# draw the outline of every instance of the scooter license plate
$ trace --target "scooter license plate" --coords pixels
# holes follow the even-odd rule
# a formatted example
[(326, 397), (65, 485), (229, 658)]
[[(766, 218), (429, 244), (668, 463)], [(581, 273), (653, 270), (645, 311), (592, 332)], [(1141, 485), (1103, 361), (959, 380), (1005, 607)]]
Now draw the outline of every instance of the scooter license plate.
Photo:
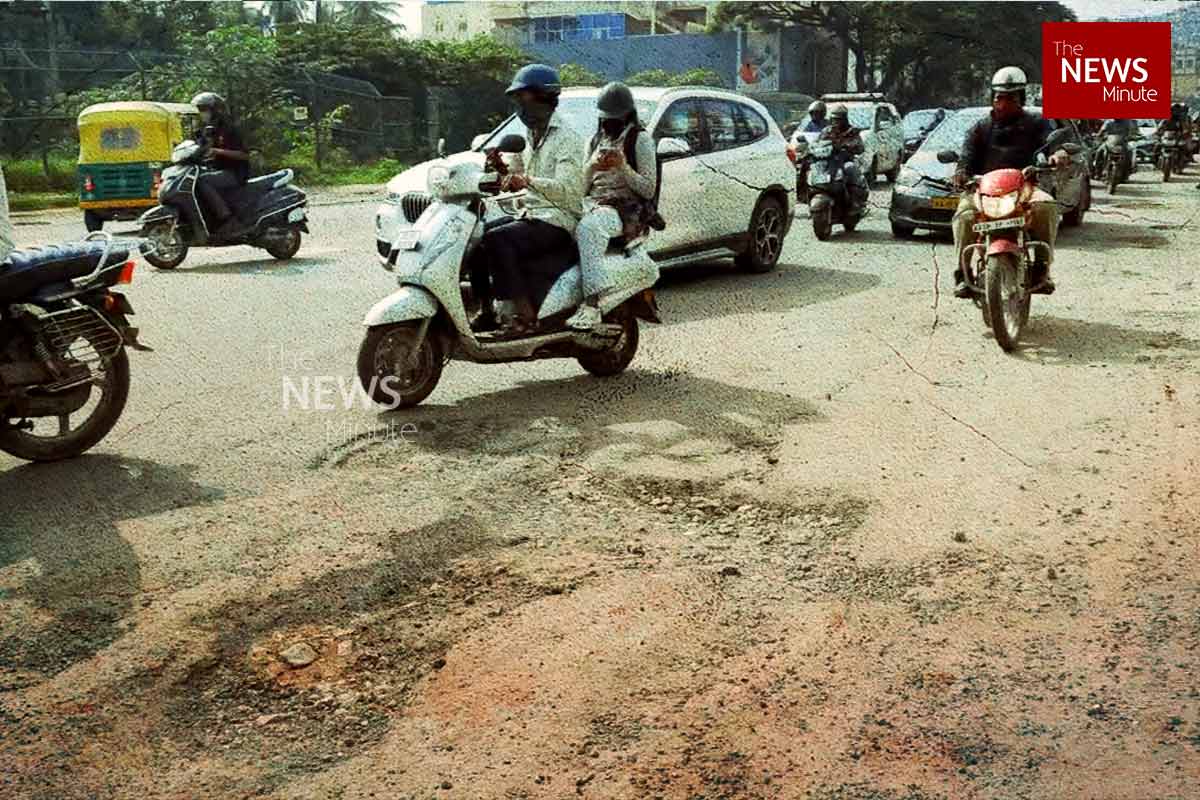
[(933, 197), (930, 202), (933, 209), (943, 209), (956, 210), (960, 202), (958, 197)]
[(400, 231), (396, 236), (393, 244), (395, 249), (403, 251), (409, 251), (417, 249), (420, 239), (420, 232), (417, 230)]
[(1024, 223), (1023, 218), (1017, 217), (978, 223), (973, 226), (974, 232), (983, 232), (1023, 227)]

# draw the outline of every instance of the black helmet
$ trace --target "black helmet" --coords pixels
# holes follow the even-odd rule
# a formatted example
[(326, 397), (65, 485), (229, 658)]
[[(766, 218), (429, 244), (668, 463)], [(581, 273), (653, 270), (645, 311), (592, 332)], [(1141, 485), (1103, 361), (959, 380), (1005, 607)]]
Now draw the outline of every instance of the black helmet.
[(551, 67), (541, 64), (532, 64), (521, 68), (516, 74), (506, 93), (510, 95), (520, 90), (529, 90), (556, 97), (561, 93), (561, 85), (558, 72)]
[(611, 82), (602, 89), (597, 100), (598, 115), (602, 119), (614, 119), (623, 120), (636, 111), (632, 93), (628, 86), (620, 82)]

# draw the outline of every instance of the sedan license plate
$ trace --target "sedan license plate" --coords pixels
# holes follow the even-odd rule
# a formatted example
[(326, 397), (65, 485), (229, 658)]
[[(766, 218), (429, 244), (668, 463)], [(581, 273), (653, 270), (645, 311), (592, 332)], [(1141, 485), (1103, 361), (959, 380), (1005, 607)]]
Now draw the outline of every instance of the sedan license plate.
[(956, 197), (933, 197), (930, 202), (933, 209), (943, 209), (956, 210), (959, 204), (959, 199)]
[(1022, 227), (1024, 224), (1024, 219), (1019, 217), (997, 220), (975, 224), (972, 229), (976, 232), (983, 232)]
[(419, 243), (421, 233), (417, 230), (411, 230), (398, 233), (394, 241), (394, 248), (398, 250), (416, 250)]

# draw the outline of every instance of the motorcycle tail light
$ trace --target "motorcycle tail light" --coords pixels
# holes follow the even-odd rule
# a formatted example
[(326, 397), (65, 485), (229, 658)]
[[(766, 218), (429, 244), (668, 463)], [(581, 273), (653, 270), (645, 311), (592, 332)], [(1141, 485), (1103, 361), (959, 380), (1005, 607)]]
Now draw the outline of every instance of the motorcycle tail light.
[(161, 172), (156, 170), (153, 174), (153, 181), (152, 192), (156, 197), (162, 184)]
[(94, 192), (95, 188), (95, 185), (91, 176), (89, 175), (85, 177), (83, 186), (84, 190), (89, 193)]
[(131, 284), (135, 266), (135, 262), (132, 260), (128, 260), (124, 265), (118, 277), (117, 284)]
[(787, 148), (787, 156), (792, 164), (796, 164), (797, 158), (795, 149), (793, 145), (789, 144)]

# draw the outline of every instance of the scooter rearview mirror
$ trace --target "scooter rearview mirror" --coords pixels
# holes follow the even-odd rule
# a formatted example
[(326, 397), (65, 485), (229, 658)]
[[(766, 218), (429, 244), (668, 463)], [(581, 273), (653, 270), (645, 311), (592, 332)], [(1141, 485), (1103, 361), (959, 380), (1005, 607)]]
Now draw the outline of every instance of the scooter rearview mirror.
[(526, 143), (525, 138), (517, 134), (509, 134), (502, 138), (496, 148), (499, 152), (508, 153), (516, 153), (523, 152), (526, 147)]
[(938, 152), (937, 159), (940, 163), (947, 164), (956, 163), (959, 159), (959, 154), (952, 150), (947, 149)]

